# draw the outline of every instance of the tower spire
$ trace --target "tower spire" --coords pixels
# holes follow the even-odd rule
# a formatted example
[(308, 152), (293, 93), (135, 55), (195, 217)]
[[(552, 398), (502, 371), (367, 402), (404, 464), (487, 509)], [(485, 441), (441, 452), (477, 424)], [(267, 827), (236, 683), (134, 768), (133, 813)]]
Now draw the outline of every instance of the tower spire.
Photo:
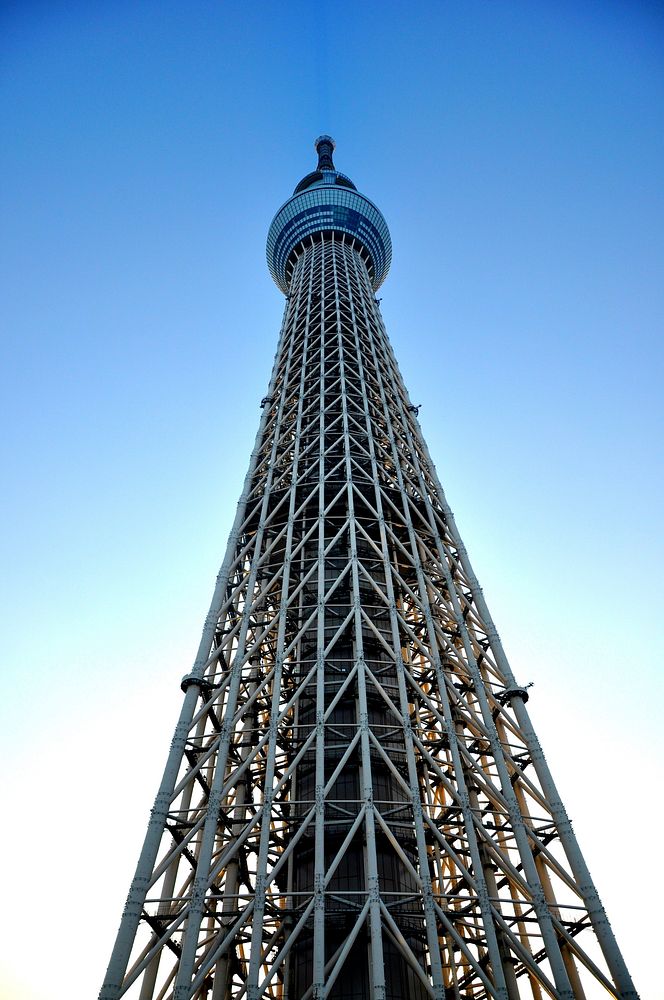
[(273, 218), (267, 240), (267, 266), (288, 301), (249, 468), (193, 669), (183, 678), (184, 701), (100, 1000), (320, 1000), (566, 1000), (601, 995), (626, 1000), (637, 996), (529, 719), (526, 691), (511, 671), (434, 467), (384, 328), (375, 293), (389, 270), (392, 244), (380, 210), (332, 167), (332, 139), (318, 138), (319, 170), (307, 176)]
[(328, 135), (321, 135), (315, 141), (315, 148), (318, 154), (318, 165), (317, 169), (320, 171), (334, 171), (335, 167), (333, 161), (333, 153), (336, 145), (333, 139)]

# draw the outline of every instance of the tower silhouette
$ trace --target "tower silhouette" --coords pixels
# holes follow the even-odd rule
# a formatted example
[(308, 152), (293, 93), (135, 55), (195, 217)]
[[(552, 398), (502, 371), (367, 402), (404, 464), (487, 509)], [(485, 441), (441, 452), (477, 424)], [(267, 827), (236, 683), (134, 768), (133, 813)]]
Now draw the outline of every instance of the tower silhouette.
[(276, 214), (268, 234), (267, 265), (287, 300), (278, 349), (247, 476), (193, 669), (182, 681), (183, 705), (100, 998), (247, 1000), (360, 1000), (637, 997), (529, 719), (527, 689), (516, 683), (434, 469), (384, 328), (375, 294), (390, 267), (391, 241), (383, 215), (333, 164), (334, 141), (324, 135), (317, 140), (318, 164)]

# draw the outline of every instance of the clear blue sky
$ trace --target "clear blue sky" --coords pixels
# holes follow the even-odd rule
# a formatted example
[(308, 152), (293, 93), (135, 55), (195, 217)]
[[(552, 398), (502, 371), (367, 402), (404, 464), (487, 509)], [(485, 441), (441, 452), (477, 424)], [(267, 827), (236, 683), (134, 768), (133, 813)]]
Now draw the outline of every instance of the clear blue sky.
[[(336, 163), (381, 208), (392, 230), (393, 270), (381, 293), (384, 318), (442, 479), (518, 678), (535, 682), (531, 702), (535, 723), (643, 998), (664, 997), (651, 957), (656, 952), (661, 873), (646, 860), (661, 830), (662, 566), (662, 318), (664, 314), (664, 10), (640, 0), (398, 3), (29, 2), (2, 4), (2, 408), (1, 577), (2, 753), (9, 772), (3, 946), (0, 992), (18, 1000), (89, 1000), (100, 984), (180, 702), (179, 679), (190, 668), (252, 445), (279, 330), (283, 301), (266, 272), (263, 243), (271, 217), (314, 162), (313, 138), (325, 130), (337, 139)], [(45, 943), (35, 947), (34, 910), (52, 925)]]

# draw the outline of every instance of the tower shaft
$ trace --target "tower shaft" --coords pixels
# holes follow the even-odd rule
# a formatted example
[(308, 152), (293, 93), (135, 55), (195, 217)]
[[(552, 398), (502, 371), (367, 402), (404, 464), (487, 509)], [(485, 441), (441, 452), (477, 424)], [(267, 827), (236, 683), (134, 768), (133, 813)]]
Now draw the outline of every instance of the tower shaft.
[[(388, 341), (375, 297), (380, 254), (356, 221), (296, 233), (281, 259), (288, 297), (278, 350), (251, 463), (194, 669), (183, 681), (184, 704), (101, 997), (182, 1000), (416, 998), (637, 997), (526, 714), (527, 693), (513, 678), (428, 454)], [(332, 185), (331, 145), (319, 174), (295, 199), (286, 227), (302, 227), (318, 205), (301, 200)]]

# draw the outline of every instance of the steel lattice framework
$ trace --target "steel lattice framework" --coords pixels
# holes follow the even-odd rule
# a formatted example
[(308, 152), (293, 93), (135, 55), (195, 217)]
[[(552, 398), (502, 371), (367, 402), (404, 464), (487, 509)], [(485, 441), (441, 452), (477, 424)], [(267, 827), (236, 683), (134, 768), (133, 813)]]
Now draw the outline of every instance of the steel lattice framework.
[(194, 668), (183, 681), (184, 703), (100, 998), (247, 1000), (330, 998), (490, 998), (637, 997), (527, 714), (527, 692), (513, 677), (422, 436), (382, 323), (375, 291), (389, 264), (389, 234), (376, 223), (384, 254), (383, 267), (347, 203), (344, 225), (316, 215), (329, 190), (356, 198), (353, 184), (333, 169), (331, 140), (318, 140), (319, 165), (278, 215), (282, 265), (281, 280), (288, 294), (278, 350), (249, 469)]

